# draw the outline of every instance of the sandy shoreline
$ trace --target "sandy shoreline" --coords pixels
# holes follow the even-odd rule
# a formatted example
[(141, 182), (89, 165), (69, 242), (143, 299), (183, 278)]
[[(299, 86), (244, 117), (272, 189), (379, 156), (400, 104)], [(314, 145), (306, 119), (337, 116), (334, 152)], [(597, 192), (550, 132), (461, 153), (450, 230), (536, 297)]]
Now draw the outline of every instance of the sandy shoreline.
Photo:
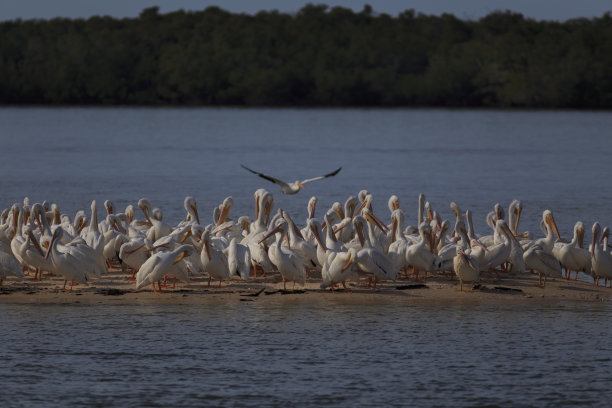
[[(0, 303), (76, 303), (95, 304), (99, 303), (118, 304), (210, 304), (228, 302), (256, 302), (266, 304), (286, 303), (323, 304), (330, 302), (334, 304), (402, 303), (413, 304), (478, 304), (537, 303), (555, 301), (608, 302), (612, 300), (612, 288), (596, 287), (593, 283), (560, 279), (549, 279), (544, 289), (537, 286), (538, 278), (535, 274), (507, 275), (497, 282), (491, 277), (482, 278), (480, 287), (472, 292), (458, 292), (458, 279), (451, 280), (446, 276), (438, 275), (431, 277), (423, 285), (410, 280), (380, 282), (377, 289), (367, 288), (363, 282), (348, 282), (351, 293), (336, 292), (332, 294), (329, 289), (320, 290), (320, 279), (309, 279), (304, 287), (297, 285), (295, 293), (282, 291), (282, 283), (278, 274), (250, 280), (246, 282), (223, 282), (219, 289), (217, 282), (207, 288), (207, 278), (197, 276), (188, 284), (178, 282), (175, 289), (164, 289), (164, 294), (154, 294), (150, 286), (136, 292), (134, 283), (126, 280), (127, 275), (112, 269), (106, 276), (87, 285), (76, 285), (72, 291), (61, 291), (63, 280), (57, 277), (45, 276), (42, 282), (31, 281), (29, 275), (23, 282), (9, 277), (0, 288)], [(464, 291), (471, 286), (464, 285)]]

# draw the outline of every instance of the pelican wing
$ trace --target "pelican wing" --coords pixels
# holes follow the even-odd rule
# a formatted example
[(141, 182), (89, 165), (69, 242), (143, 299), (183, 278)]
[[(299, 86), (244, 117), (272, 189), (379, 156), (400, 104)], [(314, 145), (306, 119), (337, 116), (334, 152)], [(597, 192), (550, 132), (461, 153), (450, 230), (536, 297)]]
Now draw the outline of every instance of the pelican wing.
[(312, 178), (301, 181), (302, 184), (319, 180), (330, 177), (334, 176), (343, 168), (341, 167), (330, 173), (325, 175)]
[(242, 167), (250, 172), (259, 176), (267, 180), (279, 185), (284, 188), (290, 188), (288, 184), (280, 180), (275, 178), (253, 170), (241, 164), (241, 168)]

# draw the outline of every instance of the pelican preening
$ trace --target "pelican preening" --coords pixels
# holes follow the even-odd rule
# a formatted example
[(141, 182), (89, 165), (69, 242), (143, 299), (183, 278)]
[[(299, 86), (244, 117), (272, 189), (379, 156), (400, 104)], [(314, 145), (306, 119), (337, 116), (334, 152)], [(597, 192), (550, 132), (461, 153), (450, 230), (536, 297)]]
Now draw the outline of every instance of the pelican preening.
[(334, 176), (343, 168), (341, 167), (330, 173), (320, 176), (290, 183), (287, 183), (278, 179), (253, 170), (243, 165), (241, 165), (244, 169), (265, 179), (281, 186), (281, 192), (284, 194), (294, 194), (298, 193), (301, 189), (305, 189), (304, 184), (315, 181)]
[[(593, 276), (594, 284), (607, 286), (612, 277), (612, 255), (607, 247), (609, 229), (594, 223), (590, 248), (583, 248), (585, 228), (582, 222), (576, 222), (572, 242), (563, 242), (551, 209), (543, 210), (541, 223), (544, 236), (518, 231), (522, 205), (517, 199), (511, 203), (506, 214), (499, 203), (486, 217), (493, 233), (487, 236), (477, 234), (474, 230), (471, 210), (464, 211), (456, 202), (450, 203), (451, 221), (445, 219), (421, 193), (418, 197), (417, 228), (403, 225), (406, 218), (398, 197), (393, 194), (387, 202), (390, 213), (374, 212), (372, 194), (365, 190), (320, 211), (319, 220), (315, 211), (316, 197), (309, 198), (305, 217), (294, 216), (281, 209), (274, 211), (274, 198), (267, 190), (260, 189), (255, 192), (254, 220), (245, 215), (230, 216), (234, 203), (232, 196), (215, 206), (211, 223), (206, 224), (200, 215), (195, 198), (188, 196), (183, 200), (186, 216), (175, 227), (165, 220), (162, 211), (145, 198), (127, 206), (124, 213), (119, 212), (110, 200), (104, 202), (106, 216), (99, 221), (96, 201), (91, 201), (90, 212), (79, 210), (73, 218), (61, 213), (58, 204), (23, 202), (3, 211), (0, 217), (0, 285), (13, 276), (22, 280), (31, 272), (35, 273), (34, 280), (41, 280), (45, 274), (64, 277), (63, 290), (72, 290), (74, 285), (107, 278), (110, 272), (124, 274), (122, 279), (135, 281), (137, 290), (150, 285), (155, 293), (161, 293), (167, 278), (188, 283), (202, 274), (210, 286), (213, 279), (230, 286), (253, 280), (261, 284), (280, 283), (285, 290), (288, 283), (308, 286), (311, 280), (321, 280), (313, 287), (330, 288), (334, 294), (341, 283), (349, 294), (346, 282), (353, 281), (353, 287), (366, 278), (370, 287), (377, 288), (377, 282), (411, 278), (409, 271), (418, 279), (458, 277), (458, 290), (463, 291), (463, 282), (475, 284), (492, 273), (499, 279), (506, 275), (520, 276), (530, 270), (539, 274), (539, 284), (543, 287), (547, 277), (559, 278), (563, 267), (568, 279), (572, 272)], [(337, 174), (340, 168), (333, 173), (301, 182), (314, 181)], [(134, 210), (137, 205), (143, 212), (140, 220)], [(263, 177), (283, 185), (291, 186), (255, 172)]]

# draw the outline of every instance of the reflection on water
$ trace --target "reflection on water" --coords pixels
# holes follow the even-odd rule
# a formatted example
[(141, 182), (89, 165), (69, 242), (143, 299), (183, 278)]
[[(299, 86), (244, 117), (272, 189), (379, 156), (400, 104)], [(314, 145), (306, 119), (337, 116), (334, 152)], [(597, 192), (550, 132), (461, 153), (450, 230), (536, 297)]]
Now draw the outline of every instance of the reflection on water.
[(213, 305), (0, 305), (3, 392), (0, 396), (1, 406), (200, 406), (205, 405), (272, 406), (289, 405), (308, 406), (491, 405), (514, 406), (606, 406), (612, 395), (609, 384), (612, 329), (605, 323), (612, 310), (608, 304), (557, 304), (549, 306), (518, 305), (497, 307), (481, 306), (426, 307), (388, 304), (307, 306), (286, 304), (276, 306), (242, 303)]

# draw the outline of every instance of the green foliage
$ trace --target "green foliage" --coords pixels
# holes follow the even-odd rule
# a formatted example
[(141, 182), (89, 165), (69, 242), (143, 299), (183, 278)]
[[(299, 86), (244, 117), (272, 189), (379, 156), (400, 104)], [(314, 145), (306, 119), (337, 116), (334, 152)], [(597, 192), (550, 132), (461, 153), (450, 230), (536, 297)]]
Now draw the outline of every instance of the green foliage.
[(360, 13), (344, 8), (309, 4), (293, 15), (270, 11), (251, 15), (230, 13), (214, 6), (198, 12), (179, 11), (160, 15), (158, 6), (144, 9), (137, 18), (94, 17), (87, 19), (17, 20), (0, 23), (0, 104), (144, 104), (295, 106), (480, 106), (503, 107), (612, 108), (612, 18), (609, 12), (600, 18), (571, 20), (566, 22), (535, 21), (513, 12), (494, 12), (477, 21), (464, 21), (448, 14), (436, 17), (408, 10), (395, 17), (377, 13), (367, 4)]

